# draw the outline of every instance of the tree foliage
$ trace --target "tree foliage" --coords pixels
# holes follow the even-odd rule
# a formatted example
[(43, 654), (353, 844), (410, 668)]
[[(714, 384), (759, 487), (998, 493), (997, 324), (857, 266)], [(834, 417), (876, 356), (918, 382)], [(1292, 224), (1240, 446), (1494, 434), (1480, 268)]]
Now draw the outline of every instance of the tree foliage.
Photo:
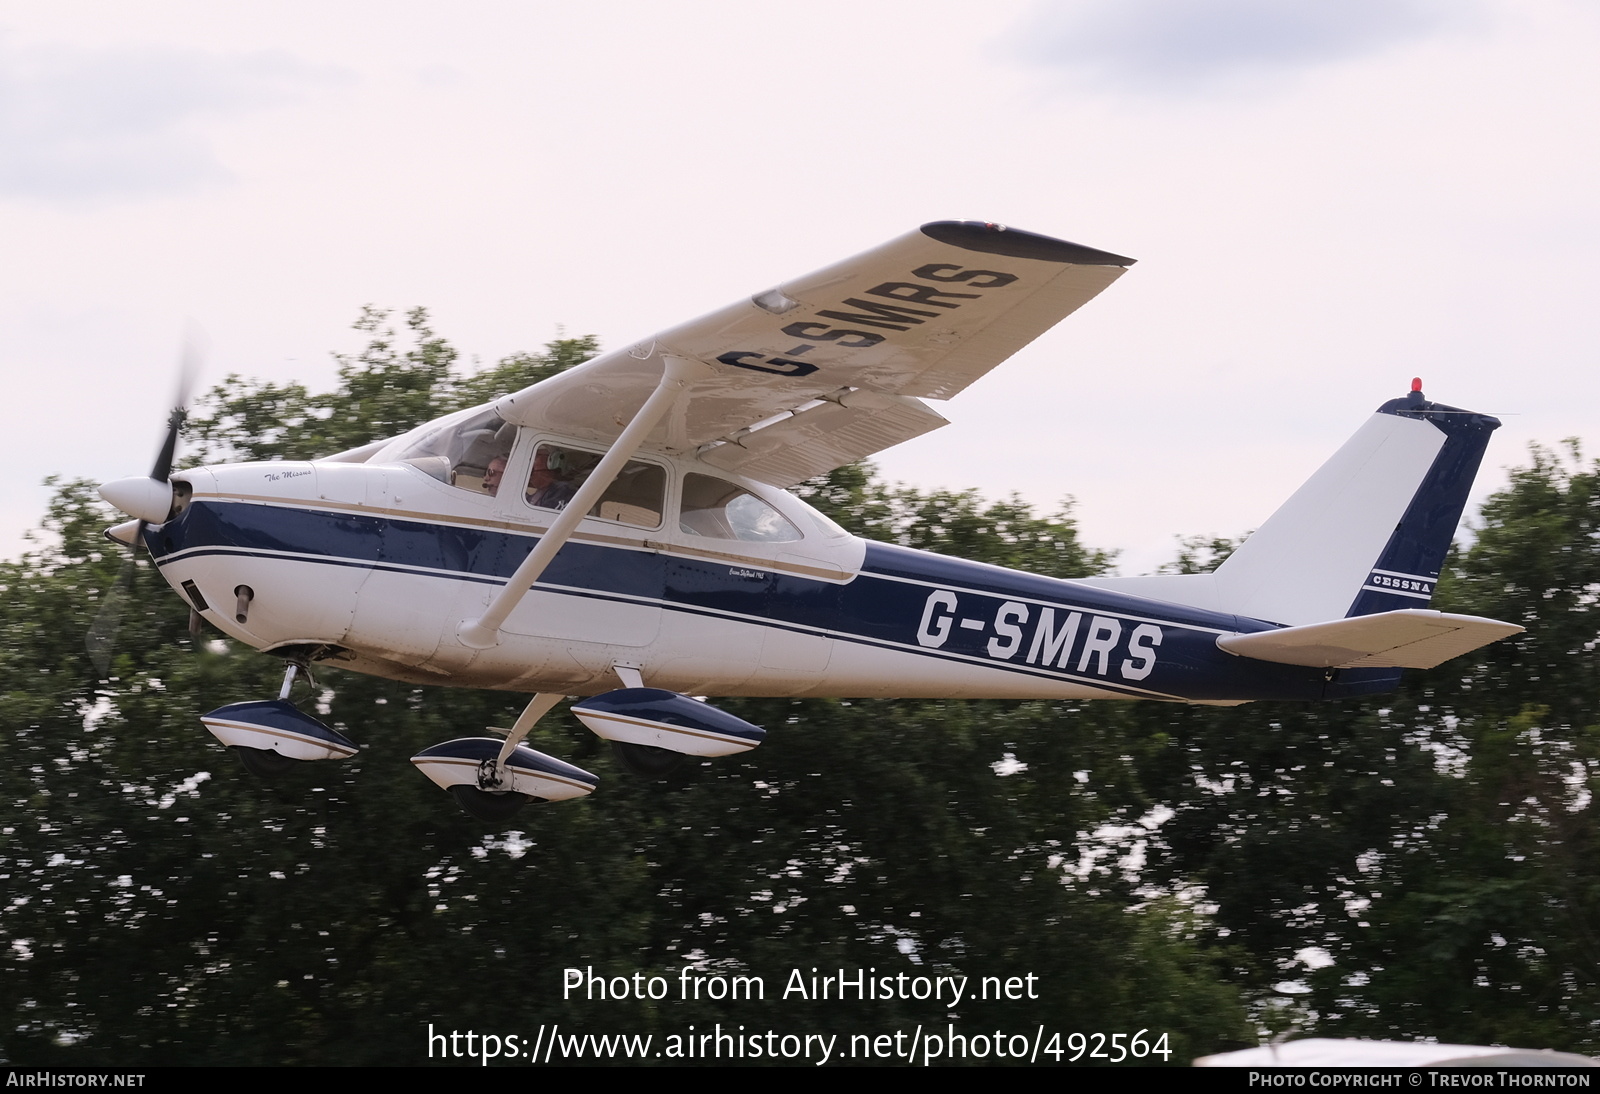
[(1072, 578), (1102, 574), (1108, 570), (1115, 554), (1087, 548), (1078, 539), (1069, 500), (1053, 515), (1041, 516), (1015, 494), (1005, 501), (986, 501), (977, 490), (924, 492), (905, 486), (892, 486), (877, 479), (871, 464), (854, 464), (799, 485), (796, 493), (857, 535), (927, 551), (983, 561), (1054, 577)]
[(426, 310), (417, 306), (406, 313), (402, 332), (387, 309), (368, 306), (353, 327), (369, 339), (359, 353), (337, 355), (339, 385), (332, 391), (314, 395), (301, 383), (274, 384), (230, 375), (201, 401), (187, 428), (198, 449), (191, 454), (196, 464), (232, 459), (255, 461), (274, 459), (302, 460), (325, 456), (398, 435), (453, 410), (482, 403), (540, 381), (593, 356), (599, 347), (594, 337), (559, 338), (547, 344), (542, 353), (514, 353), (488, 369), (463, 375), (456, 370), (460, 353), (432, 329)]

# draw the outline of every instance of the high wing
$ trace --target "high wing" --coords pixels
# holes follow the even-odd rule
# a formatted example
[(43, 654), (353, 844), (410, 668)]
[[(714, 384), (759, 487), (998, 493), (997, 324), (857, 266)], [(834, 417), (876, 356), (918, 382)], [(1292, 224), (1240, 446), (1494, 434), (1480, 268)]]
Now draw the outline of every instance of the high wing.
[(499, 400), (495, 407), (507, 421), (610, 443), (657, 388), (667, 356), (701, 361), (710, 367), (644, 443), (673, 454), (695, 452), (709, 464), (784, 488), (947, 424), (944, 418), (921, 400), (950, 398), (1102, 291), (1135, 260), (1086, 247), (989, 223), (944, 221), (928, 224), (889, 243), (668, 330)]

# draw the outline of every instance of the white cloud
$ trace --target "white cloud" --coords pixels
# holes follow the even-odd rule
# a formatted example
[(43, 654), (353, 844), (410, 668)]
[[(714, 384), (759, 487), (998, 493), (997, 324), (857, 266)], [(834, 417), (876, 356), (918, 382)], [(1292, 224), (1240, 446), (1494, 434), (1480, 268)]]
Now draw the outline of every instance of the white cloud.
[(1076, 72), (1096, 82), (1155, 93), (1193, 92), (1295, 71), (1307, 66), (1359, 56), (1432, 34), (1469, 16), (1476, 5), (1472, 0), (1293, 0), (1079, 0), (1069, 3), (1046, 2), (1039, 3), (1025, 21), (1018, 50), (1033, 61)]
[(56, 203), (190, 191), (229, 181), (230, 175), (217, 156), (205, 123), (291, 101), (306, 90), (339, 80), (342, 74), (308, 65), (281, 51), (231, 56), (165, 48), (83, 50), (64, 46), (21, 47), (0, 41), (0, 194)]

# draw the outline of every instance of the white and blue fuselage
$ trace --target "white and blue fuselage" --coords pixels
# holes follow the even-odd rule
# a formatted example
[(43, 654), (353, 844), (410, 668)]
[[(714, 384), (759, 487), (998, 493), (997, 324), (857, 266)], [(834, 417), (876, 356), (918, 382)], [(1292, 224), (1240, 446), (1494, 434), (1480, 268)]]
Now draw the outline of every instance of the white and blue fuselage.
[[(479, 651), (457, 641), (456, 624), (477, 615), (526, 557), (554, 515), (523, 500), (463, 491), (410, 464), (290, 463), (223, 465), (181, 473), (190, 492), (176, 517), (146, 529), (145, 540), (166, 579), (218, 629), (254, 647), (408, 682), (589, 696), (616, 687), (618, 664), (639, 670), (646, 685), (689, 694), (789, 696), (976, 698), (1126, 698), (1229, 703), (1262, 699), (1320, 699), (1387, 689), (1398, 679), (1398, 669), (1327, 669), (1258, 661), (1219, 649), (1219, 637), (1273, 629), (1276, 624), (865, 540), (846, 534), (791, 494), (751, 481), (738, 482), (781, 512), (800, 534), (780, 543), (711, 539), (687, 532), (678, 518), (679, 484), (696, 466), (659, 457), (670, 484), (657, 528), (587, 517), (501, 628), (497, 645)], [(241, 589), (249, 592), (247, 610), (235, 613)]]

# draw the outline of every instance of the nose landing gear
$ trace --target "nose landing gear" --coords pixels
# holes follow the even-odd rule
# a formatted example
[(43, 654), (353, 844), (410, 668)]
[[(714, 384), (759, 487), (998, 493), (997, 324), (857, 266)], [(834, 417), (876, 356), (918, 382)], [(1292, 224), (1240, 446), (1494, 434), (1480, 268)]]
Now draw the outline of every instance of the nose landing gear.
[(201, 716), (202, 723), (223, 744), (235, 750), (246, 770), (259, 777), (274, 778), (296, 768), (300, 762), (330, 759), (343, 759), (356, 754), (360, 748), (353, 741), (296, 708), (288, 698), (296, 673), (304, 670), (310, 676), (304, 665), (292, 663), (287, 666), (279, 697), (275, 700), (230, 704)]

